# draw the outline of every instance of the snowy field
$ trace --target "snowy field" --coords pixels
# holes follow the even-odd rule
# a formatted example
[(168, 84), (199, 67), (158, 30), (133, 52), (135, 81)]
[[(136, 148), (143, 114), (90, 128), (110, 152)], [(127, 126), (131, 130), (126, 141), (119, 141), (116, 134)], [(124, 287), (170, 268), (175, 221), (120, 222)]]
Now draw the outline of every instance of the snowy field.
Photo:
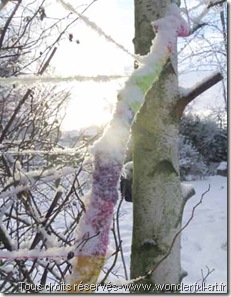
[[(183, 283), (190, 285), (197, 283), (201, 286), (203, 277), (206, 285), (217, 285), (218, 290), (220, 282), (227, 285), (227, 178), (220, 176), (212, 176), (202, 180), (189, 182), (194, 186), (196, 193), (187, 203), (185, 207), (183, 219), (183, 225), (188, 221), (191, 216), (193, 208), (201, 198), (201, 195), (207, 190), (210, 184), (210, 191), (204, 196), (203, 201), (196, 209), (192, 221), (182, 233), (181, 243), (182, 247), (181, 254), (182, 264), (182, 268), (187, 271), (188, 276), (183, 279)], [(121, 209), (120, 226), (121, 238), (123, 242), (123, 249), (124, 257), (128, 273), (129, 275), (130, 259), (130, 255), (132, 228), (132, 203), (123, 202)], [(117, 275), (108, 279), (113, 283), (123, 283), (124, 270), (121, 260), (119, 256), (115, 271)], [(98, 292), (106, 293), (102, 289)], [(112, 293), (125, 292), (123, 290)], [(191, 293), (195, 292), (196, 288), (194, 288)], [(197, 293), (202, 293), (198, 289)], [(227, 292), (227, 286), (224, 291)], [(209, 276), (207, 271), (210, 271)]]

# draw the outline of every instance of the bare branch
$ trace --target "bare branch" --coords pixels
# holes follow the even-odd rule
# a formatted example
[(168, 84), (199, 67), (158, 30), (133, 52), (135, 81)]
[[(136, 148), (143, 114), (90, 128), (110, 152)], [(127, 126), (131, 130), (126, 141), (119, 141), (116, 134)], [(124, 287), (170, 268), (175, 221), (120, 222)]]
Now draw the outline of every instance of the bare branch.
[(57, 47), (54, 47), (50, 55), (47, 60), (44, 64), (45, 65), (42, 65), (40, 70), (38, 72), (39, 75), (42, 75), (46, 69), (49, 65), (50, 62), (54, 55), (57, 50)]
[(204, 80), (199, 84), (197, 84), (186, 94), (182, 96), (178, 99), (176, 104), (172, 112), (172, 116), (177, 118), (180, 119), (186, 106), (197, 97), (223, 79), (223, 77), (221, 73), (219, 72), (215, 74), (211, 76), (210, 76)]
[(207, 7), (208, 9), (217, 5), (220, 5), (226, 2), (226, 0), (219, 0), (221, 1), (211, 2)]
[[(215, 270), (214, 268), (210, 270), (210, 269), (206, 264), (207, 272), (205, 276), (202, 268), (201, 271), (201, 277), (202, 275), (201, 283), (202, 285), (205, 284), (207, 279)], [(195, 293), (199, 292), (199, 288), (197, 289), (196, 289), (191, 293)], [(195, 282), (197, 283), (200, 281)]]
[(198, 24), (194, 26), (193, 27), (191, 31), (191, 34), (195, 33), (197, 30), (207, 25), (207, 23), (202, 23)]
[[(12, 20), (18, 9), (20, 5), (22, 0), (19, 0), (17, 4), (12, 12), (10, 16), (7, 20), (5, 25), (1, 33), (0, 42), (0, 48), (1, 48), (3, 43), (6, 32)], [(8, 1), (2, 1), (1, 7), (0, 5), (0, 10), (6, 5)]]
[(119, 205), (117, 209), (116, 218), (116, 222), (118, 238), (120, 246), (120, 250), (121, 258), (123, 265), (125, 276), (126, 280), (128, 280), (128, 275), (125, 261), (123, 251), (122, 245), (122, 241), (120, 232), (119, 219), (120, 210), (123, 200), (122, 196), (121, 199), (119, 203)]
[(186, 100), (188, 105), (188, 103), (189, 103), (198, 96), (200, 95), (207, 90), (217, 83), (223, 79), (223, 75), (222, 77), (221, 73), (217, 73), (212, 76), (204, 80), (199, 84), (192, 88), (192, 92), (191, 90), (186, 96), (181, 97), (182, 100)]
[(4, 138), (5, 138), (6, 134), (13, 122), (20, 109), (30, 95), (32, 91), (31, 89), (28, 89), (24, 96), (23, 97), (20, 101), (15, 109), (13, 114), (5, 127), (0, 137), (0, 142), (1, 144)]

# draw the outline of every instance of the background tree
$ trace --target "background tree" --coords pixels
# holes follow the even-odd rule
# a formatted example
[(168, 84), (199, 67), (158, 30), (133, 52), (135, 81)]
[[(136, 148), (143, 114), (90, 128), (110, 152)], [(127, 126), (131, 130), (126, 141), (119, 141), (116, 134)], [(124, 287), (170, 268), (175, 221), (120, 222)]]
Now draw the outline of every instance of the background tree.
[(206, 118), (202, 118), (197, 115), (187, 114), (182, 117), (180, 129), (180, 133), (185, 137), (190, 140), (192, 144), (197, 150), (208, 165), (212, 162), (216, 162), (218, 163), (222, 161), (227, 161), (227, 129), (226, 125), (216, 119), (212, 116)]
[(192, 178), (190, 177), (197, 178), (201, 178), (206, 175), (204, 174), (207, 172), (207, 168), (202, 156), (198, 151), (192, 144), (189, 138), (185, 137), (184, 135), (180, 135), (179, 142), (179, 157), (180, 175), (182, 180), (186, 180)]

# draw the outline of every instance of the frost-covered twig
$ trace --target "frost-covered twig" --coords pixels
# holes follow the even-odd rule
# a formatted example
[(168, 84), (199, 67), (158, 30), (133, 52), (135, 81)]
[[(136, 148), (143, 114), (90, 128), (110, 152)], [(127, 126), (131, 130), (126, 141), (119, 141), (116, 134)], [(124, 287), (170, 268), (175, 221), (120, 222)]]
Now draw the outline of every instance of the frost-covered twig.
[(61, 149), (57, 148), (50, 150), (32, 150), (26, 149), (28, 150), (19, 150), (19, 148), (15, 149), (11, 149), (13, 150), (8, 149), (7, 151), (0, 151), (0, 156), (5, 155), (13, 155), (22, 156), (29, 155), (31, 156), (36, 155), (40, 156), (45, 155), (50, 155), (54, 156), (59, 155), (70, 155), (72, 156), (78, 153), (80, 151), (75, 148), (63, 148)]
[(133, 54), (122, 45), (115, 41), (112, 37), (107, 34), (96, 24), (88, 19), (87, 17), (80, 13), (78, 13), (70, 3), (66, 3), (66, 2), (62, 0), (58, 0), (62, 5), (64, 8), (71, 12), (76, 14), (86, 25), (95, 31), (101, 36), (102, 36), (108, 41), (112, 43), (122, 50), (130, 56), (136, 60), (139, 61), (139, 58), (135, 55)]
[(32, 75), (26, 75), (7, 77), (0, 77), (0, 84), (4, 86), (4, 85), (15, 84), (13, 85), (20, 84), (24, 85), (43, 84), (51, 83), (53, 84), (58, 83), (73, 82), (77, 81), (81, 82), (88, 81), (93, 81), (98, 83), (102, 82), (106, 82), (110, 81), (115, 80), (126, 78), (129, 76), (125, 75), (115, 75), (111, 74), (113, 75), (108, 75), (86, 76), (79, 75), (67, 76), (50, 76), (46, 75), (42, 76)]
[(63, 247), (59, 248), (55, 247), (56, 248), (49, 248), (45, 250), (42, 251), (37, 249), (30, 250), (26, 249), (22, 249), (13, 251), (0, 251), (0, 259), (3, 260), (13, 260), (15, 259), (20, 260), (25, 259), (23, 260), (38, 259), (66, 259), (68, 258), (68, 254), (72, 251), (72, 247)]
[[(41, 169), (43, 170), (30, 171), (32, 172), (16, 173), (13, 177), (9, 178), (7, 182), (4, 186), (1, 193), (0, 194), (0, 199), (3, 198), (17, 194), (26, 190), (31, 189), (35, 186), (37, 187), (45, 182), (52, 181), (60, 177), (63, 177), (67, 175), (72, 174), (76, 172), (76, 168), (69, 167), (65, 167), (60, 169), (56, 168), (47, 170)], [(11, 186), (15, 186), (13, 190), (7, 191)]]
[(99, 282), (102, 284), (104, 284), (107, 278), (112, 271), (116, 264), (118, 258), (118, 254), (120, 253), (124, 271), (125, 279), (128, 280), (128, 276), (127, 269), (124, 257), (122, 244), (122, 240), (120, 232), (119, 220), (121, 208), (123, 200), (122, 196), (117, 207), (115, 216), (113, 218), (113, 222), (112, 231), (114, 238), (115, 247), (115, 251), (112, 256), (114, 256), (113, 262), (112, 264), (105, 274), (105, 275), (101, 281)]
[[(201, 269), (201, 273), (202, 279), (197, 281), (196, 283), (199, 283), (201, 281), (202, 286), (204, 283), (205, 285), (207, 278), (215, 271), (214, 267), (213, 269), (210, 269), (206, 264), (207, 271), (205, 275), (204, 274), (203, 269)], [(200, 288), (195, 289), (193, 292), (190, 293), (196, 293), (200, 291)]]
[(124, 270), (124, 272), (126, 280), (128, 280), (128, 276), (127, 269), (125, 261), (123, 252), (122, 241), (120, 231), (119, 218), (121, 206), (122, 206), (123, 198), (121, 197), (116, 213), (116, 223), (118, 239), (120, 244), (120, 250), (121, 258)]

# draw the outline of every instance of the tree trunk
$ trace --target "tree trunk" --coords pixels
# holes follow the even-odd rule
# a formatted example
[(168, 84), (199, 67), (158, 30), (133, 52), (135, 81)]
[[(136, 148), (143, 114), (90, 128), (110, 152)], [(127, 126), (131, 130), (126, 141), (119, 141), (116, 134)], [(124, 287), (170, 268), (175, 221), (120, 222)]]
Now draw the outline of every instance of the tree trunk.
[(150, 23), (164, 16), (167, 4), (171, 1), (162, 0), (164, 1), (150, 0), (134, 0), (135, 10), (135, 37), (133, 40), (134, 45), (136, 54), (145, 55), (148, 53), (151, 45), (151, 41), (152, 41), (154, 37), (154, 33)]
[[(168, 253), (175, 235), (181, 227), (181, 212), (183, 200), (181, 192), (178, 158), (178, 146), (179, 118), (175, 118), (174, 107), (178, 99), (178, 82), (176, 66), (176, 60), (172, 57), (165, 67), (160, 76), (146, 95), (145, 102), (137, 116), (132, 128), (133, 146), (133, 188), (134, 214), (132, 247), (131, 266), (131, 277), (132, 279), (149, 274), (161, 259), (164, 256)], [(136, 53), (144, 54), (149, 50), (150, 44), (152, 38), (150, 22), (164, 16), (166, 6), (171, 1), (135, 1), (135, 36), (134, 41)], [(180, 235), (171, 250), (170, 255), (141, 283), (148, 283), (153, 285), (153, 289), (155, 290), (154, 284), (178, 284), (180, 281), (181, 270), (180, 259)]]
[[(180, 282), (187, 272), (182, 273), (180, 258), (180, 234), (183, 209), (186, 202), (194, 193), (193, 191), (183, 197), (181, 189), (179, 170), (178, 149), (179, 124), (185, 107), (195, 98), (218, 82), (222, 80), (222, 74), (216, 73), (203, 80), (184, 95), (180, 95), (178, 87), (177, 58), (176, 40), (170, 45), (176, 47), (171, 50), (172, 55), (160, 75), (146, 95), (145, 101), (136, 117), (132, 127), (133, 155), (133, 183), (132, 187), (133, 207), (133, 230), (131, 264), (131, 278), (137, 282), (151, 284), (152, 288), (148, 291), (142, 290), (146, 293), (178, 291)], [(136, 53), (145, 54), (149, 49), (151, 40), (153, 36), (149, 28), (150, 22), (164, 16), (166, 8), (170, 1), (144, 0), (135, 0), (135, 36), (134, 41)], [(186, 36), (190, 31), (180, 34), (178, 29), (178, 36)], [(169, 285), (161, 288), (155, 285)]]
[[(145, 102), (140, 111), (133, 126), (133, 141), (134, 145), (133, 156), (134, 167), (133, 170), (133, 186), (134, 218), (131, 267), (132, 278), (145, 275), (152, 269), (169, 250), (174, 237), (181, 226), (181, 208), (183, 201), (180, 182), (178, 158), (178, 144), (179, 120), (171, 116), (173, 108), (173, 103), (177, 98), (177, 78), (170, 63), (169, 65), (162, 73), (159, 79), (148, 93), (146, 97)], [(173, 247), (170, 255), (152, 274), (148, 282), (159, 284), (167, 283), (170, 284), (179, 284), (181, 267), (180, 266), (180, 235)]]

